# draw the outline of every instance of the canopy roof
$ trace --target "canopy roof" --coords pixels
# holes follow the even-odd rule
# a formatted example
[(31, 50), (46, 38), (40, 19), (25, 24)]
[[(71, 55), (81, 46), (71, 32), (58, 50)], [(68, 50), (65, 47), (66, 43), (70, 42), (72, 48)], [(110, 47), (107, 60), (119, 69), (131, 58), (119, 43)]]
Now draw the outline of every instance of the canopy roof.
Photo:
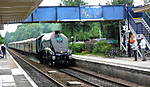
[(135, 8), (132, 10), (135, 12), (150, 12), (150, 4), (148, 4), (146, 5), (141, 7)]
[(0, 24), (4, 24), (13, 22), (17, 22), (22, 21), (28, 17), (32, 12), (32, 11), (38, 7), (38, 5), (43, 1), (41, 0), (0, 0)]

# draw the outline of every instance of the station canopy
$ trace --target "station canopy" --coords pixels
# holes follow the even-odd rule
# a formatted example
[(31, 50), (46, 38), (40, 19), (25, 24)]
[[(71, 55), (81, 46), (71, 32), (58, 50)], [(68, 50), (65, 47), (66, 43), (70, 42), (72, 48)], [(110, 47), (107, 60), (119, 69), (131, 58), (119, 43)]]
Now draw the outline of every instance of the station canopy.
[(150, 4), (148, 4), (146, 5), (141, 7), (135, 8), (132, 10), (135, 12), (150, 12)]
[(32, 12), (33, 10), (37, 8), (42, 1), (43, 0), (0, 0), (0, 24), (5, 24), (9, 23), (22, 21), (28, 17)]

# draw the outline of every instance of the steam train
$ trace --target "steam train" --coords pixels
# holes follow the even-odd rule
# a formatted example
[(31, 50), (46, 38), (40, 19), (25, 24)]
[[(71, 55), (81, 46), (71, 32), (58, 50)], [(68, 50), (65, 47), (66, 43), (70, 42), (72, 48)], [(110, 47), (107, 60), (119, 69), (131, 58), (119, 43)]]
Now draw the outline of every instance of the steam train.
[(56, 31), (54, 32), (53, 32), (45, 34), (42, 35), (37, 38), (33, 38), (21, 41), (13, 42), (9, 43), (8, 46), (10, 48), (11, 48), (21, 51), (32, 54), (34, 54), (38, 55), (38, 60), (39, 58), (40, 63), (45, 63), (49, 65), (54, 66), (58, 64), (69, 64), (69, 62), (71, 59), (71, 50), (69, 50), (68, 45), (68, 38), (63, 34), (59, 32), (61, 31)]

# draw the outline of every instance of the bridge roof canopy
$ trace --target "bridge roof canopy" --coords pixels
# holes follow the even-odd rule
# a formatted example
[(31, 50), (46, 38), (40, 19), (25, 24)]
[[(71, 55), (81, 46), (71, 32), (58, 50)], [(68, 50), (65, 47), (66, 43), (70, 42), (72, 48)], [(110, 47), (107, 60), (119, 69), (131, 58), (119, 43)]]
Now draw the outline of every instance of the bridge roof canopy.
[(150, 12), (150, 4), (147, 4), (147, 5), (135, 8), (133, 8), (133, 11), (136, 12)]
[(37, 8), (42, 1), (43, 0), (0, 0), (0, 24), (4, 24), (13, 22), (17, 22), (22, 21), (28, 17), (32, 12), (33, 10)]

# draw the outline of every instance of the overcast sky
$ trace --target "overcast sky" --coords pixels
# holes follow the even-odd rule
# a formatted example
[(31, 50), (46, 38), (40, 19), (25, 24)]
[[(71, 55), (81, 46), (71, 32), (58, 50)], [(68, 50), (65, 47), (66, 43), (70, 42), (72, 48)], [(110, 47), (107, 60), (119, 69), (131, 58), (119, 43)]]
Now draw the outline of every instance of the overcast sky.
[[(20, 24), (10, 24), (8, 25), (4, 25), (4, 30), (0, 30), (1, 35), (4, 36), (7, 30), (9, 32), (13, 32), (18, 28), (16, 27)], [(43, 0), (43, 2), (39, 5), (42, 6), (58, 6), (60, 4), (61, 0)], [(113, 0), (84, 0), (84, 1), (89, 3), (89, 5), (100, 5), (98, 4), (102, 5), (104, 5), (109, 1), (110, 2)], [(142, 5), (144, 4), (143, 0), (134, 0), (134, 2), (135, 6)]]

